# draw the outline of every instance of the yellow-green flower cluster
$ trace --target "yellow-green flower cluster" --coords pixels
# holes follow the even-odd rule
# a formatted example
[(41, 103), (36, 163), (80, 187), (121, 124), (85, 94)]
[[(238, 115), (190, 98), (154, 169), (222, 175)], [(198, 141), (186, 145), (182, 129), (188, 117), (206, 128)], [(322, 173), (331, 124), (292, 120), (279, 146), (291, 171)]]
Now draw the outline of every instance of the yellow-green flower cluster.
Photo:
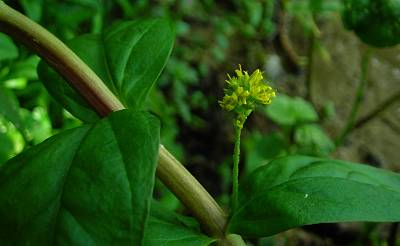
[(239, 69), (235, 70), (237, 76), (232, 76), (232, 77), (228, 74), (227, 86), (224, 90), (224, 95), (223, 99), (219, 102), (221, 107), (225, 110), (229, 111), (234, 110), (240, 114), (246, 113), (247, 115), (254, 109), (257, 104), (271, 104), (272, 98), (276, 96), (276, 92), (266, 83), (263, 80), (262, 72), (258, 69), (254, 71), (250, 76), (247, 71), (243, 71), (240, 64)]

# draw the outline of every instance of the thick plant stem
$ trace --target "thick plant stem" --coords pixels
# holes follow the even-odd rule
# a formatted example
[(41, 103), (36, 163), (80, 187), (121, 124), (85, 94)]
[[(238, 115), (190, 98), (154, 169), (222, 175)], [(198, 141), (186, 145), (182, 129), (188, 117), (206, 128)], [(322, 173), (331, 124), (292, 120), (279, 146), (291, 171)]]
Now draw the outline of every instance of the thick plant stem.
[(356, 94), (352, 107), (350, 114), (348, 118), (345, 126), (338, 137), (337, 138), (335, 142), (336, 147), (340, 146), (343, 142), (346, 137), (354, 126), (357, 115), (364, 98), (365, 91), (367, 84), (367, 80), (368, 68), (371, 55), (371, 51), (368, 47), (363, 53), (362, 57), (361, 66), (361, 73), (360, 80), (358, 85)]
[(159, 160), (157, 171), (158, 178), (189, 208), (202, 225), (204, 230), (209, 234), (217, 237), (224, 234), (224, 230), (226, 218), (222, 210), (211, 196), (189, 172), (172, 154), (167, 151), (163, 145), (160, 145)]
[[(121, 102), (115, 96), (104, 84), (101, 80), (86, 64), (63, 43), (45, 29), (18, 12), (7, 6), (4, 2), (0, 0), (0, 31), (5, 32), (13, 38), (21, 42), (36, 52), (49, 64), (67, 80), (90, 104), (100, 116), (106, 116), (111, 112), (120, 110), (125, 108)], [(202, 228), (208, 235), (219, 238), (229, 243), (229, 239), (225, 239), (226, 216), (223, 211), (214, 200), (193, 176), (161, 145), (160, 150), (157, 170), (157, 174), (163, 183), (164, 182), (193, 214), (201, 224)]]
[(238, 196), (239, 176), (239, 171), (240, 151), (240, 140), (241, 136), (242, 126), (236, 126), (235, 129), (235, 143), (233, 157), (232, 181), (232, 186), (231, 211), (235, 211), (238, 205)]

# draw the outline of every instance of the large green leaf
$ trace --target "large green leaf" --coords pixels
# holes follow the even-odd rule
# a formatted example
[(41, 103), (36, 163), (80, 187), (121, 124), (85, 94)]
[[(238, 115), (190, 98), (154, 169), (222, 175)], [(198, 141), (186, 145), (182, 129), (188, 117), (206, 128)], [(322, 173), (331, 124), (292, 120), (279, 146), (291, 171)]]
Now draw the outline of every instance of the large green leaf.
[(159, 143), (159, 124), (155, 117), (143, 112), (135, 112), (126, 110), (114, 113), (93, 125), (88, 125), (64, 132), (49, 139), (12, 159), (0, 168), (0, 245), (140, 245), (143, 240), (145, 227), (150, 207)]
[[(172, 24), (168, 21), (163, 19), (155, 19), (153, 20), (144, 20), (124, 22), (119, 23), (112, 26), (101, 35), (84, 35), (71, 40), (68, 44), (73, 51), (77, 53), (83, 61), (87, 63), (127, 107), (134, 109), (138, 109), (142, 107), (151, 89), (164, 67), (171, 52), (174, 40), (174, 32)], [(80, 96), (59, 75), (43, 62), (41, 62), (38, 69), (39, 76), (44, 83), (49, 92), (66, 108), (73, 114), (84, 121), (92, 122), (97, 119), (97, 116)]]
[(205, 246), (210, 244), (216, 240), (211, 238), (210, 238), (198, 231), (199, 229), (198, 223), (192, 218), (179, 215), (162, 207), (158, 202), (152, 202), (151, 211), (148, 225), (146, 229), (144, 246), (158, 246), (162, 245), (167, 246)]
[(239, 199), (239, 205), (232, 215), (229, 225), (229, 231), (251, 237), (259, 237), (272, 235), (294, 227), (310, 224), (333, 222), (360, 221), (385, 222), (394, 221), (400, 221), (400, 175), (387, 171), (364, 165), (340, 161), (300, 156), (293, 156), (279, 159), (257, 169), (240, 184)]

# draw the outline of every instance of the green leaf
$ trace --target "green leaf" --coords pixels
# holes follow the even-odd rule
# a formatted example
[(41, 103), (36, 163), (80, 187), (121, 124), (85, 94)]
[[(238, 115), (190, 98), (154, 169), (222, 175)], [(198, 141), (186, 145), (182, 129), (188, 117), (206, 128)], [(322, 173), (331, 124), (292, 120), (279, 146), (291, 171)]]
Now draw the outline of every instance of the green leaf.
[[(98, 9), (93, 4), (87, 3), (89, 1), (84, 0), (80, 2), (74, 0), (64, 1), (53, 1), (49, 5), (47, 0), (46, 3), (44, 20), (47, 21), (47, 26), (50, 26), (56, 29), (59, 34), (63, 35), (64, 39), (66, 37), (73, 38), (77, 33), (81, 33), (84, 24), (86, 30), (90, 26), (94, 26), (89, 24), (92, 20), (98, 16)], [(66, 15), (59, 13), (69, 13)], [(98, 5), (101, 1), (97, 1)]]
[(19, 53), (17, 48), (14, 44), (12, 40), (6, 35), (2, 33), (0, 33), (0, 61), (17, 58)]
[(31, 56), (22, 60), (20, 60), (16, 61), (11, 64), (9, 73), (4, 78), (4, 80), (17, 79), (33, 80), (37, 80), (38, 78), (36, 69), (40, 59), (38, 56), (34, 55)]
[[(164, 67), (171, 52), (174, 40), (174, 33), (172, 24), (169, 21), (161, 19), (155, 19), (151, 20), (145, 20), (122, 22), (112, 26), (102, 35), (84, 35), (70, 41), (68, 44), (73, 51), (77, 53), (83, 61), (87, 63), (127, 107), (134, 109), (139, 109), (143, 107), (150, 91)], [(88, 122), (94, 122), (98, 117), (80, 96), (64, 81), (62, 77), (55, 72), (43, 62), (41, 62), (38, 69), (39, 76), (50, 93), (68, 110), (77, 117)]]
[(244, 173), (249, 173), (260, 166), (265, 164), (276, 157), (285, 153), (285, 141), (281, 135), (275, 132), (270, 134), (263, 134), (259, 132), (253, 132), (246, 137), (243, 142), (243, 146), (246, 154), (245, 157), (245, 164)]
[(344, 9), (342, 17), (345, 27), (354, 31), (357, 36), (365, 43), (376, 47), (387, 47), (399, 44), (400, 42), (400, 0), (344, 0)]
[(17, 130), (13, 124), (0, 115), (0, 166), (12, 157), (21, 152), (24, 146), (24, 142), (20, 132)]
[(315, 14), (321, 15), (334, 12), (339, 12), (342, 8), (343, 3), (342, 2), (341, 0), (331, 0), (327, 1), (323, 0), (308, 0), (309, 2), (309, 9)]
[(316, 124), (305, 124), (300, 126), (295, 129), (294, 139), (296, 143), (298, 148), (297, 153), (311, 155), (322, 156), (320, 157), (326, 156), (334, 150), (335, 146), (332, 140), (328, 137), (320, 126)]
[(302, 123), (309, 122), (313, 122), (318, 120), (318, 116), (315, 110), (311, 104), (303, 99), (298, 97), (290, 97), (283, 94), (279, 94), (272, 102), (272, 103), (265, 108), (265, 112), (269, 118), (278, 124), (291, 126)]
[(20, 0), (20, 4), (21, 4), (25, 12), (28, 17), (36, 22), (38, 22), (41, 20), (43, 9), (42, 10), (43, 4), (43, 0)]
[(239, 205), (237, 209), (232, 215), (229, 224), (229, 231), (250, 237), (258, 237), (269, 236), (298, 226), (321, 223), (359, 221), (383, 222), (400, 221), (400, 175), (387, 171), (364, 165), (341, 161), (300, 156), (292, 156), (275, 160), (264, 166), (257, 169), (240, 184), (239, 197)]
[(263, 17), (263, 7), (261, 2), (253, 1), (244, 1), (243, 4), (245, 6), (243, 6), (246, 10), (249, 21), (250, 24), (256, 27), (257, 26), (259, 25)]
[[(14, 148), (14, 144), (12, 138), (9, 136), (8, 136), (7, 132), (3, 132), (0, 128), (0, 147), (1, 145), (0, 152), (0, 166), (6, 161), (13, 155), (15, 151)], [(5, 126), (0, 125), (1, 128), (2, 128)]]
[(148, 216), (152, 194), (159, 144), (159, 124), (155, 117), (143, 112), (125, 110), (114, 113), (93, 125), (88, 125), (63, 132), (26, 151), (9, 161), (0, 168), (0, 245), (139, 245), (143, 241), (144, 229)]
[(20, 134), (25, 134), (24, 124), (23, 126), (21, 116), (19, 112), (19, 105), (18, 101), (16, 97), (12, 92), (12, 91), (2, 87), (0, 87), (0, 115), (1, 115), (8, 120), (13, 123), (16, 128), (22, 133)]
[(52, 136), (52, 128), (48, 113), (46, 109), (39, 106), (34, 108), (30, 111), (24, 108), (21, 108), (20, 111), (22, 118), (23, 124), (25, 128), (25, 138), (34, 144), (40, 143), (51, 136)]
[(146, 229), (144, 246), (157, 246), (161, 245), (170, 246), (205, 246), (210, 244), (216, 240), (211, 238), (210, 238), (198, 231), (199, 227), (196, 221), (192, 218), (179, 215), (162, 207), (158, 202), (152, 202), (151, 211), (148, 225)]

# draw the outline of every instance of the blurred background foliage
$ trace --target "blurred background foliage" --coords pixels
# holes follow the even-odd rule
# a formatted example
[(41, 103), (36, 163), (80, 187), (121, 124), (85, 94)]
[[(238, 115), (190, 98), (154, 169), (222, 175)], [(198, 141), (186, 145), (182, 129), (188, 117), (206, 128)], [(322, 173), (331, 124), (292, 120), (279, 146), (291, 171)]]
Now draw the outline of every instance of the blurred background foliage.
[[(354, 34), (344, 29), (340, 18), (341, 0), (237, 0), (227, 1), (205, 0), (62, 0), (8, 0), (8, 4), (22, 12), (48, 29), (64, 41), (85, 33), (98, 33), (115, 21), (150, 17), (165, 17), (173, 19), (176, 25), (176, 43), (171, 58), (152, 93), (147, 107), (160, 118), (162, 125), (162, 143), (170, 149), (223, 205), (227, 205), (230, 189), (230, 171), (233, 137), (232, 115), (222, 111), (218, 105), (227, 72), (232, 74), (239, 63), (249, 72), (257, 68), (265, 71), (264, 75), (278, 92), (278, 96), (269, 107), (257, 108), (244, 132), (241, 169), (243, 175), (274, 158), (290, 154), (304, 154), (316, 156), (328, 156), (366, 163), (396, 171), (400, 170), (399, 158), (400, 108), (399, 101), (400, 59), (398, 47), (374, 50), (368, 72), (369, 81), (357, 122), (340, 145), (335, 145), (335, 140), (346, 123), (355, 93), (359, 76), (361, 55), (365, 47)], [(40, 58), (5, 35), (0, 33), (0, 164), (24, 150), (63, 130), (83, 124), (60, 107), (47, 93), (37, 76), (36, 67)], [(294, 229), (271, 238), (253, 241), (253, 245), (341, 245), (345, 244), (364, 245), (382, 245), (396, 241), (397, 224), (366, 224), (354, 223), (341, 225), (335, 224)], [(172, 209), (184, 210), (174, 196), (158, 182), (155, 194), (164, 205)]]

